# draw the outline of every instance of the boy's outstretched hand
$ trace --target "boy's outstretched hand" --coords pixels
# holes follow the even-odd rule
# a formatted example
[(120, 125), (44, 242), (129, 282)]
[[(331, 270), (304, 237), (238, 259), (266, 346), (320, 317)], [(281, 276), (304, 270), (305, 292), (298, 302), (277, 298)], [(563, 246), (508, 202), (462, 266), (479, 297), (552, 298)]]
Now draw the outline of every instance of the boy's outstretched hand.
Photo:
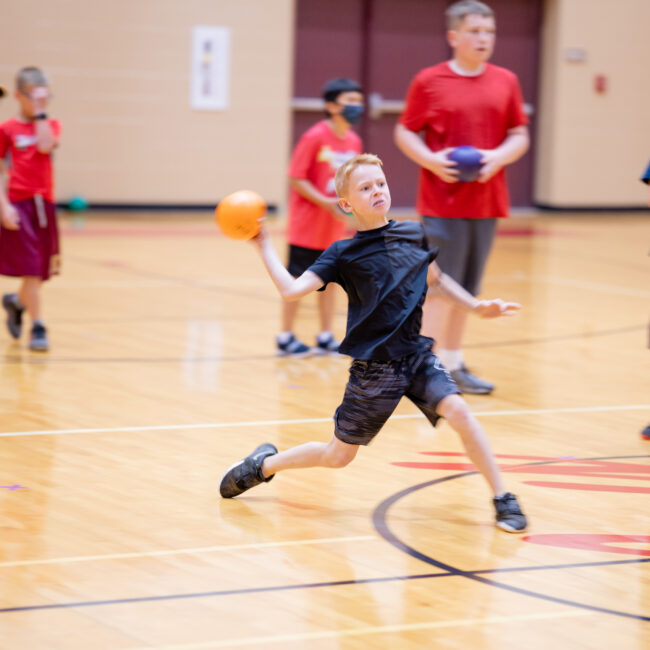
[(482, 300), (477, 303), (475, 310), (478, 315), (484, 318), (493, 318), (503, 316), (513, 316), (521, 307), (520, 303), (506, 302), (500, 299), (495, 299), (493, 300)]

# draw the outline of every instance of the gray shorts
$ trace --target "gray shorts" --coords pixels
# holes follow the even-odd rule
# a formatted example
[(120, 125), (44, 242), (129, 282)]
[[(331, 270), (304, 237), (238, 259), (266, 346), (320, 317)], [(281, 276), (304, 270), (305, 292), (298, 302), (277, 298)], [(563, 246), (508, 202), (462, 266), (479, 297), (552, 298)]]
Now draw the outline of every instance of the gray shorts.
[(454, 279), (470, 293), (475, 296), (481, 292), (481, 282), (487, 261), (493, 242), (496, 230), (497, 218), (471, 219), (432, 217), (424, 216), (422, 220), (428, 243), (430, 248), (436, 247), (440, 250), (435, 261), (442, 271)]
[(435, 426), (440, 416), (436, 412), (439, 402), (448, 395), (461, 393), (456, 384), (431, 350), (432, 340), (422, 336), (422, 348), (417, 352), (405, 358), (390, 361), (354, 360), (350, 368), (350, 373), (343, 400), (334, 415), (336, 437), (347, 444), (368, 445), (383, 426), (395, 409), (403, 396), (411, 400)]

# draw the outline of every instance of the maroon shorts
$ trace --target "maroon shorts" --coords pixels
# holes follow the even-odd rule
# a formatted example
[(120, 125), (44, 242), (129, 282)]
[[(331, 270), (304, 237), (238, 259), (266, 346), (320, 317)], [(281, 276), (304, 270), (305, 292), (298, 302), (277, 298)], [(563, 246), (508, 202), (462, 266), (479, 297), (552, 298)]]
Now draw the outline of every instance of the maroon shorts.
[(20, 228), (14, 231), (0, 225), (0, 274), (17, 277), (40, 277), (43, 281), (59, 272), (60, 258), (59, 240), (55, 205), (37, 196), (36, 197), (11, 203), (18, 212), (20, 220)]

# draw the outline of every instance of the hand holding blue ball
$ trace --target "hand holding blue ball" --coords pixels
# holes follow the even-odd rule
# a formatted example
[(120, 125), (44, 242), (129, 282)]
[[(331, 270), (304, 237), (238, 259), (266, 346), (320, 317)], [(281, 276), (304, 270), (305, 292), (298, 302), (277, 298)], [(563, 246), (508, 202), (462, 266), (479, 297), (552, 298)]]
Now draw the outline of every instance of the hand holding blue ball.
[(455, 168), (458, 172), (458, 180), (462, 182), (471, 182), (477, 180), (482, 166), (482, 154), (478, 149), (472, 146), (464, 145), (455, 148), (447, 154), (448, 159), (458, 163)]

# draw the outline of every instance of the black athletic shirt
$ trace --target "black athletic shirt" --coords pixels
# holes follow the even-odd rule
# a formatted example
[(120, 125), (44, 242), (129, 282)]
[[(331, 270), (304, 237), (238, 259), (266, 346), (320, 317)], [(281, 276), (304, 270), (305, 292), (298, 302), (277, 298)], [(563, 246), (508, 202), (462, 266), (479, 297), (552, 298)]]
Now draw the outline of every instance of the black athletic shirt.
[(308, 268), (325, 283), (337, 282), (348, 294), (348, 314), (346, 335), (340, 347), (340, 352), (362, 360), (390, 360), (404, 357), (417, 351), (422, 318), (422, 305), (426, 295), (428, 266), (437, 254), (437, 250), (429, 252), (422, 224), (416, 221), (390, 222), (377, 229), (357, 232), (353, 238), (335, 242)]

